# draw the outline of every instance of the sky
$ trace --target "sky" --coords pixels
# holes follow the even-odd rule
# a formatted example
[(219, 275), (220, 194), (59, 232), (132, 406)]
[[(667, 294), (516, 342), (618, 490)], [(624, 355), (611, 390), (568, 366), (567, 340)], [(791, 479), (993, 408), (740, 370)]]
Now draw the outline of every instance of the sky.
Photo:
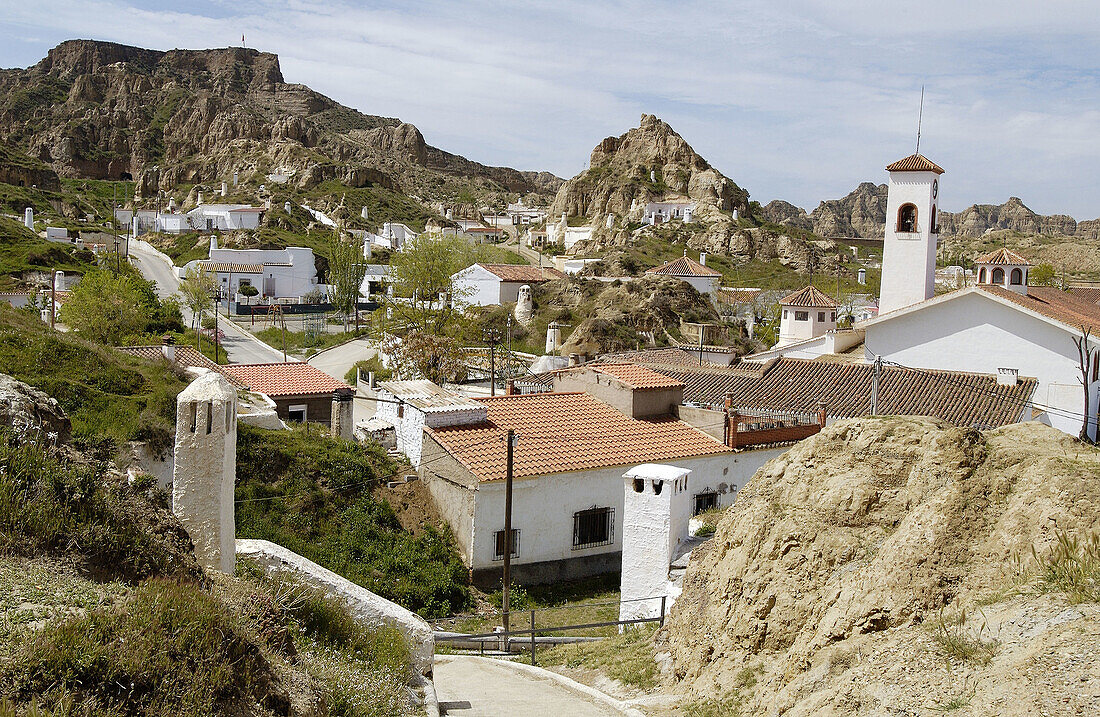
[(271, 0), (0, 0), (0, 67), (27, 67), (64, 39), (91, 38), (161, 49), (241, 45), (279, 54), (284, 80), (308, 86), (364, 113), (395, 117), (416, 125), (430, 144), (483, 163), (549, 171), (568, 179), (586, 167), (591, 149), (605, 136), (623, 134), (646, 112), (666, 120), (709, 162), (763, 203), (779, 197), (810, 210), (822, 200), (842, 197), (862, 181), (885, 182), (884, 165), (914, 152), (921, 87), (925, 90), (920, 150), (947, 170), (941, 181), (943, 208), (956, 212), (974, 203), (1000, 203), (1016, 195), (1037, 213), (1067, 213), (1080, 220), (1100, 217), (1100, 17), (1094, 0), (926, 0), (920, 3), (885, 0), (728, 0), (724, 2), (633, 0), (496, 0), (436, 1)]

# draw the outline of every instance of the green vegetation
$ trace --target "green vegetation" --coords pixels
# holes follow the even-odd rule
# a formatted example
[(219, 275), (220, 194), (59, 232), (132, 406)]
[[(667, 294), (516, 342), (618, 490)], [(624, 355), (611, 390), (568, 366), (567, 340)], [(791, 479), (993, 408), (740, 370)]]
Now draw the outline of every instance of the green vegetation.
[(146, 335), (159, 335), (165, 331), (182, 328), (182, 316), (175, 302), (160, 302), (149, 285), (127, 264), (127, 270), (117, 274), (104, 268), (91, 271), (72, 289), (70, 297), (61, 307), (60, 318), (67, 326), (85, 338), (110, 346), (124, 344)]
[(1041, 556), (1032, 548), (1032, 555), (1036, 565), (1037, 586), (1040, 592), (1064, 592), (1071, 603), (1100, 602), (1100, 532), (1093, 532), (1081, 538), (1059, 530), (1056, 545), (1047, 553)]
[[(95, 256), (89, 251), (39, 238), (19, 223), (5, 217), (0, 217), (0, 290), (9, 290), (26, 286), (22, 276), (28, 272), (41, 272), (47, 274), (59, 270), (68, 273), (82, 274), (96, 268)], [(11, 186), (0, 184), (0, 189)]]
[(657, 686), (657, 669), (653, 640), (657, 627), (651, 623), (625, 630), (622, 634), (596, 642), (562, 645), (538, 654), (537, 661), (544, 665), (564, 665), (570, 667), (581, 667), (599, 670), (612, 679), (647, 690)]
[(56, 399), (72, 421), (74, 437), (83, 445), (96, 448), (101, 455), (110, 455), (123, 441), (147, 440), (154, 451), (168, 448), (174, 426), (175, 397), (186, 384), (168, 362), (151, 363), (125, 355), (72, 334), (52, 331), (34, 314), (16, 310), (0, 302), (0, 371), (41, 389)]
[(734, 678), (728, 692), (721, 697), (707, 697), (684, 704), (684, 714), (688, 717), (740, 717), (742, 713), (742, 706), (749, 697), (757, 682), (757, 673), (760, 668), (744, 667)]
[(980, 665), (987, 665), (996, 654), (999, 646), (996, 640), (986, 640), (981, 637), (985, 630), (985, 623), (981, 625), (976, 636), (972, 636), (965, 628), (966, 614), (964, 610), (951, 618), (947, 617), (941, 612), (940, 618), (931, 625), (932, 637), (940, 650), (945, 656)]
[(468, 575), (450, 534), (430, 526), (417, 536), (402, 529), (390, 505), (371, 496), (371, 488), (393, 475), (395, 467), (379, 446), (366, 447), (316, 434), (310, 435), (306, 426), (287, 432), (264, 431), (241, 424), (238, 436), (237, 499), (241, 502), (236, 509), (237, 537), (266, 539), (278, 543), (383, 596), (427, 616), (450, 614), (464, 608), (469, 600)]
[(376, 355), (369, 359), (357, 361), (346, 374), (344, 378), (345, 382), (353, 386), (356, 384), (357, 372), (366, 377), (370, 372), (374, 372), (377, 381), (384, 381), (389, 380), (392, 376), (392, 372), (389, 368), (384, 367), (379, 357)]
[(139, 514), (142, 485), (129, 486), (123, 479), (107, 481), (102, 470), (92, 465), (49, 455), (36, 443), (22, 440), (11, 432), (0, 432), (0, 554), (38, 555), (43, 554), (64, 554), (82, 560), (90, 570), (106, 571), (132, 580), (154, 576), (190, 576), (195, 574), (179, 556), (180, 546), (190, 544), (185, 535), (154, 534), (149, 527), (150, 517)]

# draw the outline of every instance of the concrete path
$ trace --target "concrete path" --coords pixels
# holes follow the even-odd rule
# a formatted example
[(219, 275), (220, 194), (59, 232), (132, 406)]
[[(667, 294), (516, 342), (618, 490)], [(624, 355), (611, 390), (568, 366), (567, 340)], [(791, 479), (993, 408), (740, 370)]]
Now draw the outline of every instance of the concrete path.
[(365, 339), (355, 339), (322, 351), (309, 358), (307, 362), (330, 376), (342, 380), (355, 363), (361, 360), (367, 360), (378, 354), (376, 346), (371, 342)]
[(525, 715), (560, 715), (572, 717), (621, 717), (640, 714), (634, 710), (621, 709), (615, 700), (593, 690), (541, 670), (529, 669), (499, 660), (472, 656), (437, 655), (433, 675), (441, 715), (453, 717), (515, 717)]
[[(258, 363), (283, 362), (282, 352), (266, 344), (246, 330), (227, 320), (223, 314), (219, 320), (219, 328), (225, 335), (221, 345), (231, 363)], [(169, 259), (155, 250), (145, 242), (132, 240), (130, 248), (130, 260), (146, 280), (156, 281), (156, 294), (163, 299), (175, 295), (179, 287), (179, 280)], [(190, 325), (191, 313), (186, 307), (181, 305), (185, 325)]]

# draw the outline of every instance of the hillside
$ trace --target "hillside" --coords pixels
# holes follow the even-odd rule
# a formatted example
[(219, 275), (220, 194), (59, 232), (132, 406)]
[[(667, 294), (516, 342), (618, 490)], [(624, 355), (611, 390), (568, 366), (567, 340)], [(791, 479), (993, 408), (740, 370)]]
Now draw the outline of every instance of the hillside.
[(930, 716), (956, 710), (969, 715), (1096, 714), (1100, 705), (1100, 451), (1037, 423), (1017, 424), (985, 433), (948, 427), (931, 419), (887, 417), (838, 422), (761, 468), (719, 523), (713, 542), (691, 559), (681, 595), (669, 617), (665, 649), (680, 686), (717, 714), (852, 715), (906, 714)]
[(329, 180), (339, 180), (350, 187), (380, 186), (427, 200), (464, 201), (502, 193), (552, 193), (561, 182), (551, 174), (489, 167), (428, 145), (417, 127), (397, 119), (360, 113), (302, 85), (284, 82), (277, 55), (244, 48), (157, 51), (92, 40), (68, 40), (31, 68), (0, 70), (0, 139), (46, 164), (64, 178), (135, 179), (139, 196), (156, 198), (157, 191), (204, 183), (212, 187), (236, 173), (253, 188), (268, 181), (269, 173), (281, 173), (302, 190)]
[[(823, 201), (810, 213), (783, 200), (774, 200), (763, 207), (762, 214), (768, 221), (809, 231), (824, 237), (847, 237), (882, 238), (886, 221), (887, 185), (864, 182), (843, 198)], [(973, 205), (959, 213), (939, 212), (941, 236), (975, 239), (990, 232), (1005, 231), (1026, 235), (1039, 235), (1053, 237), (1076, 237), (1087, 240), (1100, 239), (1100, 219), (1079, 222), (1067, 215), (1040, 215), (1028, 208), (1019, 197), (1013, 197), (999, 205)]]

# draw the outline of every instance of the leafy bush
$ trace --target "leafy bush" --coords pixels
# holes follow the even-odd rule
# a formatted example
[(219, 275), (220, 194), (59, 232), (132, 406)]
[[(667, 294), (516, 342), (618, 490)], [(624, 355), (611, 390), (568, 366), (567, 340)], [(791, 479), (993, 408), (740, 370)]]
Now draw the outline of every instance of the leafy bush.
[(369, 359), (357, 361), (345, 375), (344, 380), (351, 385), (355, 385), (358, 372), (365, 376), (372, 372), (375, 374), (376, 381), (384, 381), (389, 380), (392, 376), (392, 371), (384, 366), (377, 355)]
[(0, 432), (0, 552), (14, 552), (26, 555), (65, 553), (98, 572), (131, 579), (158, 575), (197, 576), (198, 571), (190, 552), (190, 538), (171, 519), (164, 508), (158, 509), (148, 496), (127, 484), (121, 476), (111, 481), (93, 466), (49, 455), (37, 444), (18, 441), (12, 433)]
[(372, 497), (370, 489), (393, 474), (393, 465), (381, 449), (309, 434), (301, 428), (288, 432), (265, 431), (242, 425), (238, 434), (237, 459), (237, 499), (243, 501), (236, 510), (237, 537), (266, 539), (284, 546), (374, 592), (427, 616), (450, 614), (462, 609), (469, 601), (468, 572), (460, 559), (452, 535), (429, 527), (416, 536), (402, 529), (389, 503)]
[(49, 625), (21, 644), (12, 663), (3, 669), (3, 682), (10, 697), (29, 702), (41, 701), (48, 705), (68, 699), (84, 707), (89, 713), (162, 715), (176, 717), (246, 712), (255, 700), (268, 710), (285, 711), (289, 706), (286, 694), (268, 687), (276, 681), (259, 648), (244, 636), (234, 617), (219, 600), (194, 585), (154, 580), (138, 585), (130, 599), (116, 608), (100, 610), (78, 619)]

